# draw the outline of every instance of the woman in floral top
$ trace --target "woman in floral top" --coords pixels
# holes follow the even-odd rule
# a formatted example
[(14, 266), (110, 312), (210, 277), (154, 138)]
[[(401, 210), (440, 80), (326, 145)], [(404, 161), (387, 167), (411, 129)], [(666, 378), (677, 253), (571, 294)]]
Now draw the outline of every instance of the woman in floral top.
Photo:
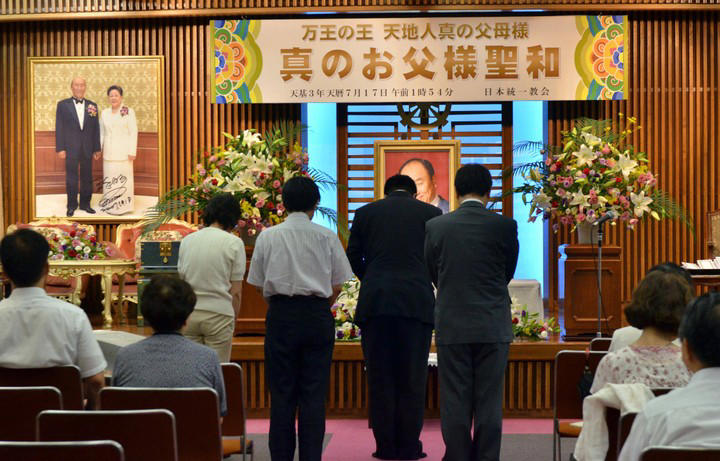
[(681, 349), (673, 343), (685, 308), (692, 298), (691, 286), (682, 275), (670, 272), (653, 271), (647, 274), (635, 290), (630, 304), (625, 308), (625, 315), (631, 325), (642, 330), (642, 334), (639, 339), (630, 345), (615, 352), (609, 353), (602, 359), (595, 374), (591, 392), (596, 392), (608, 383), (642, 383), (651, 388), (662, 388), (683, 387), (689, 382), (689, 375), (681, 357)]

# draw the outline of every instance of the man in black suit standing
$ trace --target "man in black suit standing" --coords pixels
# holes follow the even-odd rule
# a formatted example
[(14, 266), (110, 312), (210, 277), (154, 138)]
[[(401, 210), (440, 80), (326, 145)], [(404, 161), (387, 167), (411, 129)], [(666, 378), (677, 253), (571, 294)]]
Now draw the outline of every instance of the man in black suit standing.
[(442, 461), (499, 460), (502, 424), (503, 381), (510, 343), (513, 339), (508, 284), (515, 272), (519, 248), (516, 222), (486, 208), (492, 184), (490, 172), (483, 166), (475, 164), (462, 167), (456, 174), (455, 187), (461, 204), (456, 211), (429, 221), (426, 226), (425, 251), (426, 264), (437, 290), (435, 331), (438, 354), (441, 412), (441, 427), (446, 450)]
[(362, 281), (355, 320), (362, 330), (362, 346), (368, 375), (370, 420), (376, 442), (375, 457), (381, 459), (417, 459), (425, 457), (419, 437), (422, 430), (429, 351), (432, 333), (434, 296), (429, 276), (423, 262), (423, 244), (426, 221), (442, 214), (441, 209), (415, 199), (416, 187), (410, 176), (396, 175), (388, 179), (385, 185), (385, 198), (362, 207), (355, 212), (347, 251), (347, 255), (355, 274)]
[(95, 211), (90, 205), (93, 187), (92, 168), (92, 158), (99, 159), (101, 154), (99, 116), (98, 106), (92, 101), (85, 99), (86, 85), (85, 78), (75, 77), (71, 83), (72, 97), (58, 102), (56, 112), (56, 150), (60, 159), (65, 159), (67, 204), (67, 216), (71, 218), (78, 207), (78, 168), (80, 182), (79, 191), (80, 195), (79, 209), (94, 215)]

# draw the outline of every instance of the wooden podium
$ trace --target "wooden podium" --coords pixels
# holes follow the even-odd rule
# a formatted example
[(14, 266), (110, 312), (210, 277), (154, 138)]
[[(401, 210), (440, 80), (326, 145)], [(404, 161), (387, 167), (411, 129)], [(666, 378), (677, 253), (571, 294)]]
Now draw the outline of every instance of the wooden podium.
[[(564, 250), (566, 259), (560, 261), (561, 271), (564, 267), (564, 323), (567, 337), (594, 335), (598, 328), (597, 277), (597, 247), (589, 245), (567, 245)], [(622, 312), (621, 287), (622, 279), (621, 248), (617, 246), (603, 246), (602, 257), (602, 302), (604, 315), (601, 319), (603, 334), (610, 334), (616, 329), (621, 327)]]
[[(265, 334), (265, 321), (267, 310), (267, 304), (261, 294), (251, 285), (245, 280), (243, 283), (241, 310), (236, 320), (235, 334)], [(253, 252), (253, 247), (246, 245), (246, 272), (245, 279), (247, 279), (251, 259)]]

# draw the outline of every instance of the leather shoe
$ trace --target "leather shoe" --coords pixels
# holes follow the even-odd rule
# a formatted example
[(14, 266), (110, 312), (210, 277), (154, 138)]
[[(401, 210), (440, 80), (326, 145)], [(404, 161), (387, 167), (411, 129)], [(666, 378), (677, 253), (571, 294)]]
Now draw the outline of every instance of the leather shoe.
[(400, 460), (415, 460), (422, 459), (427, 457), (427, 454), (424, 452), (420, 452), (415, 454), (407, 456), (400, 454), (398, 454), (397, 459)]
[(66, 213), (67, 217), (72, 217), (74, 215), (75, 209), (73, 208), (68, 208)]
[(90, 214), (95, 214), (96, 212), (94, 209), (89, 206), (85, 207), (81, 207), (80, 209)]

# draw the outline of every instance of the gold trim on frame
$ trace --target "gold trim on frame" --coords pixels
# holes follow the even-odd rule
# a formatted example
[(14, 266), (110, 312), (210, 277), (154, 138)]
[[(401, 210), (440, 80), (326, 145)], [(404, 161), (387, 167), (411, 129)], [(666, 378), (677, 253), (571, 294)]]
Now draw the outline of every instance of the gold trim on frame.
[[(157, 108), (158, 148), (158, 199), (164, 195), (166, 189), (165, 178), (165, 147), (166, 143), (165, 134), (165, 76), (164, 67), (165, 61), (164, 56), (92, 56), (88, 57), (27, 57), (28, 78), (27, 93), (28, 108), (26, 122), (30, 129), (27, 135), (27, 144), (30, 150), (29, 154), (31, 169), (31, 214), (32, 220), (55, 218), (46, 216), (38, 217), (36, 207), (35, 133), (34, 100), (34, 80), (36, 64), (59, 64), (92, 63), (157, 62), (157, 93), (158, 97)], [(142, 216), (129, 217), (115, 216), (96, 216), (78, 217), (66, 218), (78, 222), (109, 223), (136, 222), (143, 220)]]
[(446, 151), (449, 157), (449, 166), (450, 176), (448, 185), (449, 187), (449, 196), (447, 199), (450, 205), (450, 211), (454, 210), (457, 206), (457, 198), (455, 190), (454, 181), (455, 173), (460, 167), (461, 140), (449, 139), (451, 140), (376, 140), (374, 143), (374, 159), (375, 165), (374, 188), (374, 199), (377, 200), (384, 197), (384, 185), (386, 173), (385, 168), (385, 156), (387, 152), (398, 151), (406, 152), (415, 151)]

